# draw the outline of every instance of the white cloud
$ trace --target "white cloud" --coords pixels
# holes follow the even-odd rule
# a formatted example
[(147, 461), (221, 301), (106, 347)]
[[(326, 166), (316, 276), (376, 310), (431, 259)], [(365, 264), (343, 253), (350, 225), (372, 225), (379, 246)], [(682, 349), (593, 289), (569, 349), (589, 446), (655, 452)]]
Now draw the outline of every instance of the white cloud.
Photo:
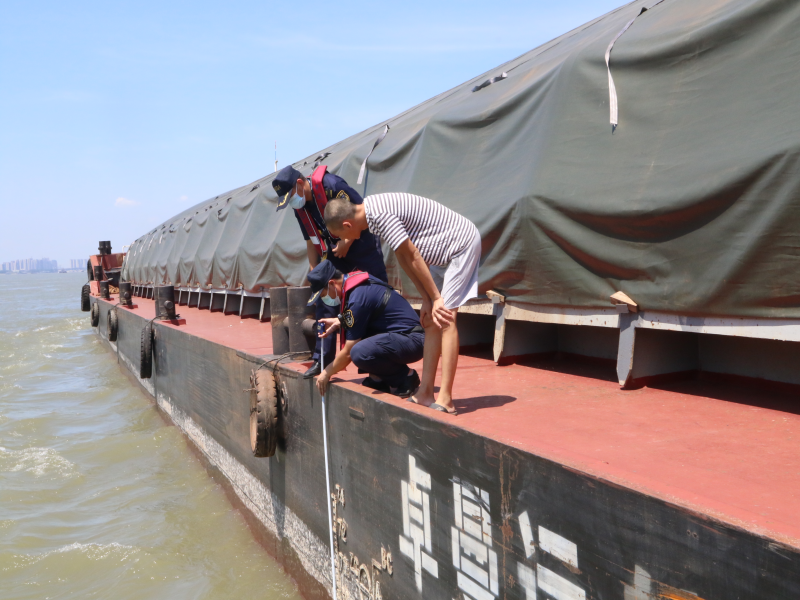
[(183, 195), (178, 198), (178, 202), (187, 202), (189, 199), (189, 197), (185, 195)]
[(133, 200), (122, 197), (118, 197), (115, 201), (115, 206), (122, 208), (126, 208), (136, 206), (139, 204), (138, 202)]

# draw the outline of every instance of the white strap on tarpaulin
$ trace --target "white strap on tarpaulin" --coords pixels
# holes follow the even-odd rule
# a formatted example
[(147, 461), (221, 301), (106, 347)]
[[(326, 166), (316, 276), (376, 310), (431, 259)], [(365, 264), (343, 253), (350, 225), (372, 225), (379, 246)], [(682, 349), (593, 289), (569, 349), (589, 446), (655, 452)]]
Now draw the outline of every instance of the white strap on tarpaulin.
[(618, 125), (618, 102), (616, 89), (610, 69), (610, 55), (616, 41), (626, 32), (636, 19), (648, 10), (664, 1), (660, 0), (649, 7), (641, 7), (639, 13), (633, 17), (611, 41), (605, 53), (605, 60), (607, 67), (609, 91), (610, 122), (612, 126), (612, 133)]
[(372, 148), (367, 155), (364, 160), (361, 166), (357, 182), (357, 184), (361, 184), (363, 180), (366, 170), (368, 160), (375, 149), (383, 140), (387, 134), (389, 130), (389, 125), (387, 124), (381, 134), (376, 140)]

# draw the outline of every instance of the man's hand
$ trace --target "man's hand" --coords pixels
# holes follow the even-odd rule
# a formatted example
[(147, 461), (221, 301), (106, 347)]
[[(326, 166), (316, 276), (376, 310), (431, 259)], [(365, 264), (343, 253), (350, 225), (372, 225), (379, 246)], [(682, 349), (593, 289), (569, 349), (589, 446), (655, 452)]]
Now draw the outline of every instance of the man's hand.
[(338, 318), (324, 318), (318, 320), (318, 323), (323, 323), (325, 328), (324, 333), (317, 335), (321, 338), (326, 338), (335, 333), (340, 329), (340, 323)]
[(316, 382), (317, 388), (321, 396), (324, 396), (326, 393), (329, 381), (331, 376), (327, 368), (322, 371), (320, 375), (316, 378)]
[(336, 245), (333, 249), (334, 255), (339, 258), (344, 258), (347, 254), (354, 240), (350, 239), (341, 239)]
[(454, 321), (454, 317), (451, 311), (445, 307), (443, 299), (440, 297), (433, 301), (432, 316), (434, 323), (440, 328), (444, 328)]

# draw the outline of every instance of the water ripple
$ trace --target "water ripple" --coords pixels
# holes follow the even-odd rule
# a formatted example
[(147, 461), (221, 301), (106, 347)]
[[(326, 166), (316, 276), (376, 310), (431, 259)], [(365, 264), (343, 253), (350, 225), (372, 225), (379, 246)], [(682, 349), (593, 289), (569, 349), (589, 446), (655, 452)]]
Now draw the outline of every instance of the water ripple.
[(166, 425), (150, 400), (131, 384), (90, 328), (88, 314), (78, 310), (83, 274), (0, 275), (0, 574), (1, 600), (36, 600), (56, 598), (135, 600), (154, 598), (185, 600), (229, 598), (300, 599), (295, 588), (276, 563), (254, 539), (241, 516), (193, 453), (179, 429)]

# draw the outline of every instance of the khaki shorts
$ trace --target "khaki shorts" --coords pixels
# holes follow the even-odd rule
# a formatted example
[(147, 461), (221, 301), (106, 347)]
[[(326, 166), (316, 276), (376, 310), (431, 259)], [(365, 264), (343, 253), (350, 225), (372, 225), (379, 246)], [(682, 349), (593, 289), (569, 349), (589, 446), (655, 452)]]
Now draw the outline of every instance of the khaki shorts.
[(481, 241), (480, 234), (476, 230), (474, 238), (467, 247), (454, 257), (448, 265), (436, 266), (429, 267), (433, 279), (442, 296), (446, 308), (450, 310), (457, 308), (463, 305), (469, 300), (478, 296), (478, 276), (481, 254)]

